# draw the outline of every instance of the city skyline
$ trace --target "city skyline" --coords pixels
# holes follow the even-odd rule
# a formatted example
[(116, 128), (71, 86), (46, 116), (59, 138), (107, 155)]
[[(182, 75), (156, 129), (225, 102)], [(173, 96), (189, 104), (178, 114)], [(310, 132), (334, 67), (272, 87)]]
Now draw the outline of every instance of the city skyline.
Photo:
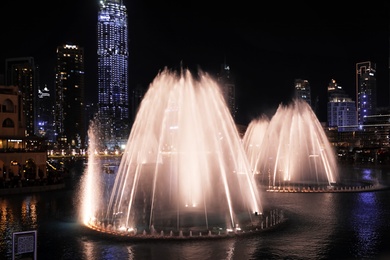
[[(199, 68), (214, 75), (219, 72), (221, 64), (226, 60), (236, 78), (236, 93), (238, 112), (237, 119), (238, 123), (247, 123), (253, 118), (265, 113), (272, 113), (280, 103), (290, 99), (294, 89), (294, 80), (299, 78), (309, 80), (312, 91), (312, 99), (319, 98), (321, 110), (319, 120), (326, 121), (327, 86), (331, 79), (335, 79), (345, 90), (347, 94), (355, 99), (355, 66), (357, 62), (371, 61), (377, 64), (378, 106), (387, 106), (389, 101), (389, 84), (388, 63), (389, 55), (388, 4), (382, 1), (374, 1), (359, 12), (354, 12), (346, 7), (340, 7), (328, 2), (326, 6), (316, 6), (297, 2), (287, 3), (281, 8), (275, 4), (268, 3), (259, 9), (249, 4), (245, 6), (230, 6), (226, 3), (218, 7), (209, 6), (207, 2), (197, 2), (188, 6), (174, 2), (154, 3), (146, 1), (122, 1), (128, 10), (129, 52), (129, 90), (141, 85), (146, 88), (163, 67), (178, 69), (182, 66), (192, 68), (195, 72)], [(85, 48), (86, 74), (87, 102), (97, 102), (97, 63), (96, 52), (97, 48), (96, 33), (98, 6), (98, 1), (84, 1), (78, 2), (72, 0), (60, 3), (62, 7), (60, 12), (54, 5), (47, 10), (40, 10), (32, 3), (27, 3), (22, 6), (7, 0), (5, 7), (11, 12), (17, 11), (18, 15), (13, 22), (1, 20), (6, 42), (0, 57), (2, 61), (9, 58), (32, 56), (40, 67), (41, 86), (54, 84), (55, 48), (65, 43), (73, 43)], [(0, 73), (4, 73), (4, 68), (2, 63)]]

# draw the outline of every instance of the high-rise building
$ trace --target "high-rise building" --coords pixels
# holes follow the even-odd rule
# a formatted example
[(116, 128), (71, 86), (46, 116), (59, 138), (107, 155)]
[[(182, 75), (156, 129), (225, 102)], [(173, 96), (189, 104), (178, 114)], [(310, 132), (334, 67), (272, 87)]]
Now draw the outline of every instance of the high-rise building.
[(227, 62), (224, 62), (221, 66), (221, 70), (218, 76), (218, 81), (220, 85), (222, 94), (224, 97), (227, 106), (233, 118), (234, 119), (236, 115), (237, 110), (236, 112), (235, 87), (234, 80), (231, 73), (230, 66), (225, 63)]
[(295, 91), (295, 97), (301, 99), (302, 99), (307, 102), (311, 107), (312, 105), (311, 96), (311, 92), (310, 85), (308, 80), (299, 79), (295, 79), (294, 83)]
[(341, 86), (337, 84), (336, 80), (332, 79), (328, 86), (328, 101), (327, 108), (328, 126), (332, 128), (334, 127), (338, 129), (339, 132), (350, 131), (355, 131), (357, 127), (357, 121), (355, 101), (352, 100), (345, 92)]
[(97, 49), (98, 61), (98, 116), (100, 124), (101, 137), (101, 141), (104, 145), (105, 149), (112, 150), (124, 147), (127, 141), (130, 132), (129, 105), (128, 68), (128, 42), (127, 19), (127, 10), (122, 0), (104, 0), (100, 2), (100, 9), (98, 13), (97, 33), (98, 33), (97, 39), (98, 43)]
[(22, 94), (23, 112), (25, 116), (25, 121), (26, 137), (33, 137), (36, 133), (37, 104), (36, 104), (38, 93), (38, 76), (37, 67), (35, 64), (33, 57), (21, 57), (17, 58), (12, 58), (6, 59), (6, 86), (18, 86)]
[(55, 84), (55, 118), (54, 120), (56, 139), (59, 148), (68, 149), (76, 149), (85, 147), (86, 130), (84, 117), (85, 115), (84, 92), (85, 77), (84, 70), (84, 49), (77, 45), (66, 44), (57, 47), (56, 81)]
[(360, 128), (363, 125), (365, 120), (365, 117), (373, 115), (376, 113), (377, 105), (377, 100), (376, 77), (376, 64), (369, 61), (364, 62), (356, 63), (356, 96), (356, 105), (358, 120), (358, 124)]

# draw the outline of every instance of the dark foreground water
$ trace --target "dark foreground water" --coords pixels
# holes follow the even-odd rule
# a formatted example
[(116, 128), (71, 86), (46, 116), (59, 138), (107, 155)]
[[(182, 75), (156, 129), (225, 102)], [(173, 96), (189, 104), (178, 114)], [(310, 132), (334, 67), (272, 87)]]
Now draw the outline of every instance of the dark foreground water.
[[(37, 259), (97, 259), (197, 259), (337, 259), (390, 259), (390, 189), (375, 191), (335, 193), (262, 193), (263, 206), (282, 209), (288, 220), (281, 226), (255, 235), (224, 239), (212, 240), (170, 241), (117, 241), (92, 232), (81, 226), (77, 219), (77, 203), (72, 203), (77, 197), (76, 188), (70, 189), (32, 194), (6, 196), (0, 197), (0, 259), (12, 259), (12, 234), (16, 232), (37, 230)], [(390, 185), (390, 168), (348, 166), (343, 171), (344, 176), (352, 180), (378, 180), (381, 184)]]

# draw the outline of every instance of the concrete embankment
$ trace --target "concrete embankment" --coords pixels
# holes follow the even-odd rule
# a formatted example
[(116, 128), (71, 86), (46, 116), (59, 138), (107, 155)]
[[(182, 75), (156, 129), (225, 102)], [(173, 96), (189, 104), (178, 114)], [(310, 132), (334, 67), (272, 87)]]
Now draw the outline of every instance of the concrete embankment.
[(0, 196), (6, 195), (19, 194), (30, 193), (47, 191), (56, 190), (65, 188), (65, 183), (60, 183), (58, 184), (54, 184), (38, 186), (17, 187), (10, 188), (6, 188), (0, 189)]

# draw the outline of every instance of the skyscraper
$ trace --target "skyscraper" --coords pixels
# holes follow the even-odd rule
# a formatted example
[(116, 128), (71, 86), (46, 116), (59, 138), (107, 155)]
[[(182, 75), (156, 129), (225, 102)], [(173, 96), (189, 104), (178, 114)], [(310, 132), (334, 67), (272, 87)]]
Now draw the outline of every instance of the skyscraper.
[(366, 116), (370, 116), (376, 114), (377, 104), (377, 100), (376, 77), (376, 64), (369, 61), (364, 62), (356, 63), (356, 94), (357, 106), (356, 104), (358, 119), (358, 125), (361, 126), (364, 124), (364, 120)]
[(98, 15), (97, 31), (98, 35), (97, 39), (98, 43), (97, 49), (98, 61), (98, 115), (101, 134), (101, 141), (106, 149), (111, 150), (120, 148), (126, 144), (130, 132), (129, 105), (128, 74), (128, 42), (127, 19), (127, 10), (122, 0), (104, 0), (100, 2), (100, 9)]
[(38, 93), (38, 77), (37, 68), (34, 61), (34, 57), (20, 57), (18, 58), (14, 58), (6, 59), (6, 84), (9, 86), (18, 86), (22, 94), (22, 98), (23, 112), (25, 116), (25, 127), (26, 131), (25, 135), (30, 137), (35, 135), (36, 128), (37, 108), (36, 102)]
[(73, 149), (84, 148), (85, 144), (86, 131), (84, 118), (85, 114), (84, 93), (84, 83), (85, 79), (84, 70), (84, 49), (76, 45), (65, 44), (57, 48), (56, 80), (55, 85), (55, 130), (57, 137), (57, 142), (60, 148), (71, 148)]

